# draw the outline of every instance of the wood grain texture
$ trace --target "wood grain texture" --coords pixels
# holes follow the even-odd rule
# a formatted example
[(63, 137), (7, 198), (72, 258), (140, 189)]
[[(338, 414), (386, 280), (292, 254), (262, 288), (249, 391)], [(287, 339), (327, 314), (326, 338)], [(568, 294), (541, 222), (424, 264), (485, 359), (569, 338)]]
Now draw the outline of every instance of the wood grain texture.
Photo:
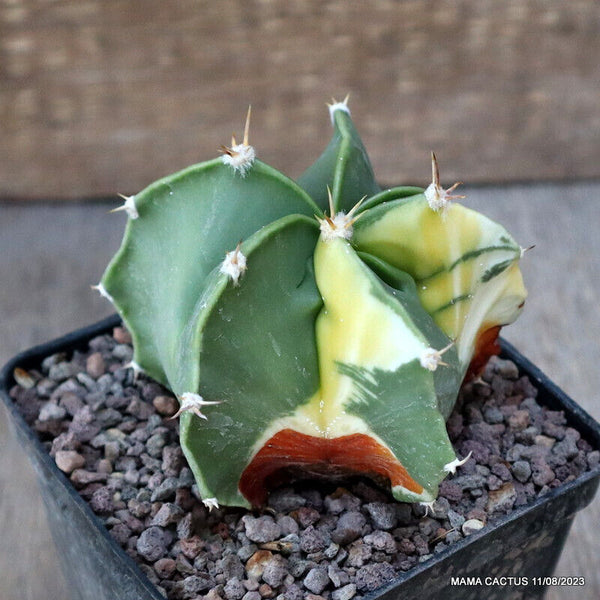
[[(600, 183), (564, 185), (545, 185), (466, 188), (468, 206), (477, 208), (506, 225), (523, 246), (537, 245), (523, 260), (523, 271), (530, 295), (522, 317), (503, 334), (598, 420), (600, 416), (600, 345), (600, 321), (597, 315), (597, 303), (600, 296), (600, 239), (596, 234), (600, 213), (597, 202), (600, 192)], [(39, 204), (23, 205), (0, 203), (0, 364), (16, 352), (102, 318), (113, 311), (108, 303), (90, 292), (89, 285), (98, 281), (103, 269), (118, 246), (124, 226), (122, 215), (108, 215), (109, 204), (50, 206)], [(3, 411), (0, 417), (0, 599), (4, 600), (68, 599), (49, 537), (31, 469), (12, 438), (8, 436)], [(600, 540), (596, 531), (600, 516), (600, 497), (577, 516), (556, 574), (586, 577), (585, 588), (556, 588), (549, 591), (547, 600), (587, 600), (600, 597)]]
[(377, 2), (258, 0), (163, 0), (159, 2), (136, 0), (5, 0), (0, 9), (0, 197), (64, 198), (136, 192), (158, 176), (215, 155), (218, 147), (229, 140), (232, 130), (241, 132), (247, 104), (254, 104), (252, 139), (261, 157), (296, 177), (325, 145), (329, 133), (325, 102), (352, 92), (352, 110), (383, 181), (418, 181), (428, 174), (428, 152), (435, 149), (449, 177), (474, 182), (599, 177), (600, 131), (600, 4), (587, 0), (456, 0), (448, 3), (431, 0), (381, 0)]

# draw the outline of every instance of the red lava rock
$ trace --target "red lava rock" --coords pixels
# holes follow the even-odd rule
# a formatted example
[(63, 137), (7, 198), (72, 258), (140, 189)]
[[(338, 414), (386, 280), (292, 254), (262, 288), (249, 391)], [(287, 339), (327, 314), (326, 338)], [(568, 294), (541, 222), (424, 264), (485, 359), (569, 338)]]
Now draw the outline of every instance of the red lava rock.
[(180, 546), (183, 553), (186, 557), (190, 559), (194, 559), (203, 550), (205, 546), (205, 542), (198, 536), (193, 536), (190, 538), (180, 540)]
[(175, 560), (171, 558), (161, 558), (155, 562), (153, 566), (158, 576), (162, 579), (168, 579), (174, 574), (176, 566)]

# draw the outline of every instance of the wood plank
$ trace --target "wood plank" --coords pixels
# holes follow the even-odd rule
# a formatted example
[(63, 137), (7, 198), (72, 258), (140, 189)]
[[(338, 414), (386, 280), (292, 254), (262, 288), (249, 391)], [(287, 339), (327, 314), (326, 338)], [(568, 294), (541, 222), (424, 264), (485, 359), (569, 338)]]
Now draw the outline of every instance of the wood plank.
[(9, 0), (0, 9), (0, 198), (72, 198), (137, 191), (159, 176), (215, 155), (218, 147), (229, 140), (232, 130), (241, 132), (247, 104), (254, 104), (252, 138), (261, 158), (297, 177), (324, 146), (329, 133), (325, 102), (352, 92), (352, 109), (381, 181), (421, 182), (428, 174), (428, 152), (435, 149), (448, 177), (471, 182), (600, 177), (600, 110), (597, 98), (600, 81), (600, 5), (586, 0), (519, 0), (391, 1), (365, 3), (337, 0), (291, 3), (286, 0), (203, 1), (79, 0)]
[[(523, 246), (537, 245), (523, 260), (524, 277), (530, 294), (523, 316), (503, 334), (598, 420), (600, 416), (600, 345), (600, 322), (597, 317), (597, 300), (600, 296), (600, 238), (595, 235), (600, 184), (584, 183), (568, 185), (544, 185), (466, 188), (466, 204), (479, 209), (507, 226)], [(16, 352), (102, 318), (112, 312), (108, 303), (89, 291), (89, 284), (95, 283), (118, 246), (124, 223), (122, 215), (108, 215), (109, 204), (55, 206), (0, 204), (0, 365)], [(5, 600), (41, 600), (66, 597), (41, 508), (32, 473), (15, 442), (6, 436), (6, 426), (0, 421), (0, 534), (4, 550), (0, 554), (0, 599)], [(586, 577), (585, 588), (559, 587), (550, 590), (548, 600), (586, 600), (600, 597), (600, 573), (598, 569), (600, 506), (600, 497), (577, 516), (556, 574)]]

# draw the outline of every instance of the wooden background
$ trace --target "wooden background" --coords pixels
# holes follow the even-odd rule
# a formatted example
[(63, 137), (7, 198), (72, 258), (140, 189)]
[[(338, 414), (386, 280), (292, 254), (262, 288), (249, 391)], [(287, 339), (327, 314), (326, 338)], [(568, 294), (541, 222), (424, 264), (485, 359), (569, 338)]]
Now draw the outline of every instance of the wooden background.
[[(379, 0), (370, 3), (351, 0), (0, 0), (0, 364), (18, 351), (99, 319), (112, 309), (89, 290), (118, 246), (124, 219), (108, 213), (117, 192), (135, 193), (160, 176), (213, 156), (234, 131), (241, 133), (247, 105), (253, 104), (251, 140), (260, 158), (296, 177), (326, 144), (330, 131), (325, 102), (351, 92), (351, 108), (381, 182), (426, 184), (430, 176), (429, 150), (437, 151), (444, 182), (467, 181), (468, 203), (504, 223), (524, 246), (538, 244), (522, 266), (530, 295), (524, 316), (505, 335), (591, 413), (600, 420), (600, 321), (597, 316), (600, 293), (600, 204), (600, 3), (595, 0)], [(31, 469), (8, 429), (0, 409), (0, 600), (61, 600), (67, 597)], [(552, 588), (548, 600), (589, 600), (600, 597), (600, 498), (577, 517), (557, 574), (586, 577), (585, 588)], [(112, 202), (90, 203), (90, 198), (109, 196)], [(49, 205), (46, 200), (81, 201)], [(514, 185), (527, 179), (536, 185)]]
[(329, 134), (325, 102), (351, 92), (353, 111), (383, 182), (422, 182), (429, 172), (428, 152), (435, 149), (449, 178), (477, 183), (595, 177), (600, 176), (600, 7), (595, 0), (380, 0), (373, 2), (342, 0), (291, 2), (287, 0), (3, 0), (0, 4), (0, 198), (76, 198), (137, 191), (159, 176), (213, 156), (234, 130), (241, 133), (247, 104), (254, 105), (252, 140), (260, 157), (296, 177), (323, 147)]

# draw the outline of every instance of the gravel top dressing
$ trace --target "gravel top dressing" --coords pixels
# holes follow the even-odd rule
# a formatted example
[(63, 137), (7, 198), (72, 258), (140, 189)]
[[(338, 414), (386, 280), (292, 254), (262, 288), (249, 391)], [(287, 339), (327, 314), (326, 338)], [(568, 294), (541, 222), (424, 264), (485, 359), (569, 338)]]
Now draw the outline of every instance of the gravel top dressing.
[(104, 335), (91, 339), (88, 352), (46, 357), (39, 372), (20, 373), (11, 394), (29, 425), (33, 427), (57, 464), (126, 552), (136, 559), (147, 576), (170, 600), (259, 600), (264, 597), (290, 600), (359, 599), (413, 566), (517, 507), (522, 506), (599, 464), (600, 454), (567, 425), (563, 412), (549, 410), (536, 402), (537, 390), (512, 362), (492, 358), (479, 380), (465, 385), (447, 427), (458, 457), (472, 456), (440, 485), (440, 495), (431, 508), (394, 502), (389, 495), (366, 480), (356, 479), (339, 484), (303, 482), (271, 492), (268, 509), (261, 513), (219, 508), (209, 511), (202, 503), (178, 442), (178, 422), (169, 419), (178, 409), (177, 401), (162, 387), (126, 367), (133, 355), (128, 331), (116, 327), (112, 336)]

